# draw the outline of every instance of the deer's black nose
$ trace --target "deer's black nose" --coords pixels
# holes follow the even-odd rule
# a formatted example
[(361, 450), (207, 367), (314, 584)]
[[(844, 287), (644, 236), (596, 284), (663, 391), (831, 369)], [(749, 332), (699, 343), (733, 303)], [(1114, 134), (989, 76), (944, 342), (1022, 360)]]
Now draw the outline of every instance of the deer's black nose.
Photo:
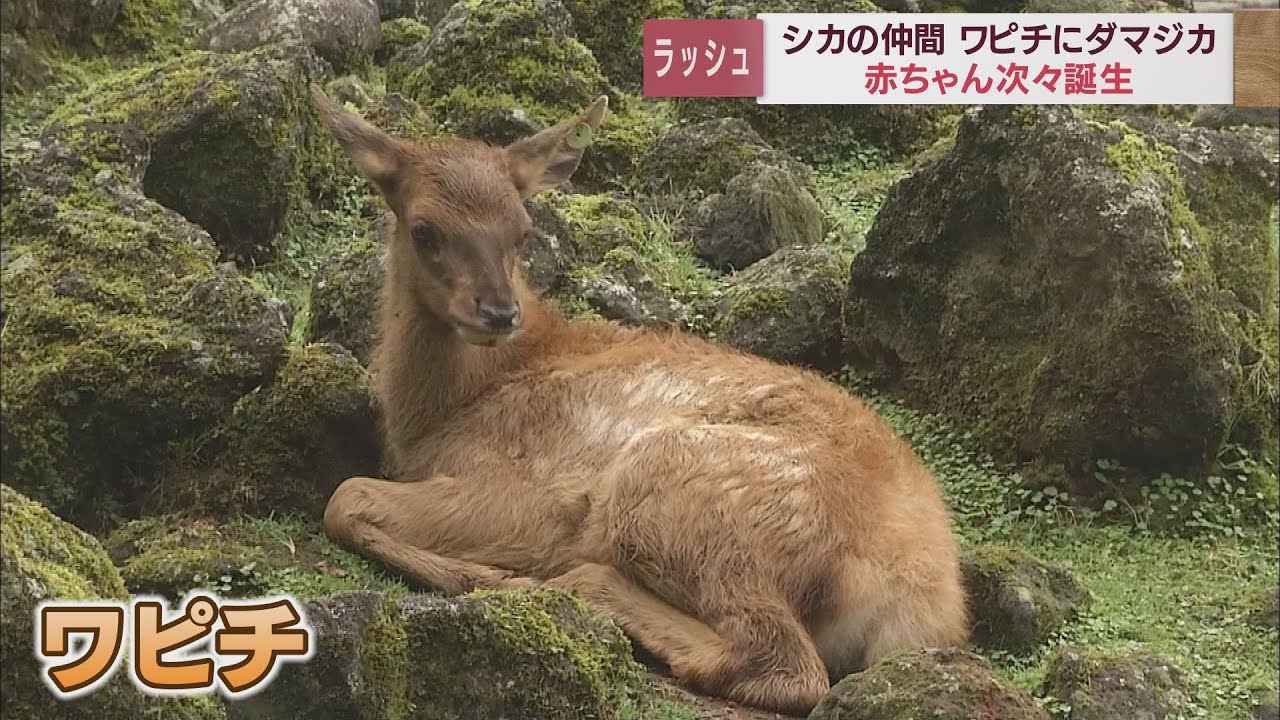
[(516, 303), (500, 304), (491, 304), (477, 301), (477, 309), (479, 317), (491, 328), (497, 330), (505, 330), (515, 326), (519, 316), (519, 307)]

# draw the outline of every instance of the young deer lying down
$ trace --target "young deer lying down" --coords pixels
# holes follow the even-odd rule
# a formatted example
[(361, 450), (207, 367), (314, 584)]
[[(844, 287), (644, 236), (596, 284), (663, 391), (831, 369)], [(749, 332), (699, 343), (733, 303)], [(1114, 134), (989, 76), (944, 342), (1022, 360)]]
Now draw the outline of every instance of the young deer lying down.
[(416, 144), (392, 138), (314, 91), (321, 117), (393, 209), (374, 365), (392, 476), (403, 481), (351, 478), (338, 487), (325, 512), (325, 528), (334, 539), (445, 592), (544, 584), (577, 592), (696, 689), (776, 711), (807, 712), (828, 690), (830, 681), (899, 649), (964, 643), (968, 626), (948, 515), (931, 474), (871, 410), (813, 373), (778, 365), (686, 335), (626, 329), (602, 322), (568, 322), (530, 292), (518, 268), (518, 256), (533, 227), (521, 200), (568, 179), (607, 109), (603, 96), (580, 116), (504, 148), (456, 138)]

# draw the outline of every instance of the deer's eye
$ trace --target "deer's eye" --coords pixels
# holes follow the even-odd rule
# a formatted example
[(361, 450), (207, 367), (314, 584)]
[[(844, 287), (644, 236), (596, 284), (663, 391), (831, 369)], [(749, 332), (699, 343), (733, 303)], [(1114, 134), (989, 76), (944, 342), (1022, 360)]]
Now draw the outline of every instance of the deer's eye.
[(427, 249), (434, 250), (439, 248), (443, 241), (443, 237), (438, 228), (430, 223), (424, 222), (419, 222), (412, 227), (412, 236), (417, 246), (422, 249)]

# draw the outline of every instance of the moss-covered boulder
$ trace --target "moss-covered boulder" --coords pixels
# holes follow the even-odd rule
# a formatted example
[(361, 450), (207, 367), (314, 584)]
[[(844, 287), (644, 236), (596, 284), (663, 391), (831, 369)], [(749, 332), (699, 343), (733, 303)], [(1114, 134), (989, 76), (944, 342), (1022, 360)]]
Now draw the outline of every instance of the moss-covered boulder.
[[(214, 269), (215, 247), (206, 233), (146, 197), (107, 168), (93, 176), (48, 174), (49, 183), (24, 182), (4, 209), (4, 225), (12, 254), (3, 277), (9, 298), (5, 307), (5, 352), (3, 358), (3, 456), (0, 467), (4, 480), (36, 496), (60, 512), (92, 523), (138, 499), (171, 443), (200, 434), (225, 413), (239, 397), (271, 375), (283, 359), (287, 325), (285, 313), (232, 268)], [(44, 159), (63, 146), (49, 143)], [(39, 172), (49, 171), (58, 161), (50, 159)]]
[(307, 604), (307, 615), (318, 635), (316, 655), (309, 663), (286, 666), (270, 687), (247, 702), (230, 704), (231, 718), (291, 716), (320, 719), (377, 718), (456, 718), (460, 720), (601, 720), (643, 717), (654, 699), (646, 676), (631, 656), (631, 645), (614, 624), (593, 615), (574, 597), (554, 591), (479, 592), (456, 599), (414, 595), (394, 599), (378, 594), (345, 594)]
[(708, 196), (697, 207), (689, 223), (698, 256), (712, 266), (725, 271), (743, 269), (784, 247), (795, 245), (811, 245), (823, 239), (823, 211), (813, 196), (789, 169), (757, 163), (729, 181), (723, 191)]
[(381, 43), (381, 31), (378, 9), (373, 0), (249, 0), (239, 3), (202, 32), (196, 44), (201, 48), (218, 52), (235, 52), (253, 49), (271, 43), (288, 40), (306, 43), (340, 72), (366, 64)]
[(861, 673), (850, 675), (838, 682), (809, 715), (809, 720), (958, 720), (1048, 720), (1048, 716), (1030, 695), (995, 678), (987, 661), (974, 654), (955, 649), (931, 649), (904, 653), (890, 657)]
[(308, 599), (348, 591), (375, 590), (398, 594), (407, 590), (400, 582), (377, 569), (372, 563), (333, 545), (323, 534), (317, 520), (279, 514), (271, 518), (236, 517), (226, 521), (178, 516), (153, 516), (128, 522), (115, 530), (105, 541), (105, 547), (131, 594), (157, 594), (176, 601), (192, 590), (204, 589), (225, 597), (256, 597), (285, 593)]
[(392, 58), (401, 51), (412, 46), (429, 40), (431, 35), (430, 26), (412, 17), (402, 17), (384, 21), (381, 25), (382, 42), (375, 52), (373, 58), (375, 63), (384, 65)]
[(0, 10), (5, 22), (5, 29), (24, 34), (46, 33), (60, 40), (76, 43), (88, 43), (96, 35), (108, 31), (116, 21), (126, 0), (0, 0)]
[(716, 324), (718, 338), (731, 345), (776, 361), (832, 370), (840, 364), (842, 338), (840, 321), (844, 287), (848, 270), (848, 259), (832, 248), (819, 246), (793, 246), (782, 249), (732, 278), (721, 301), (721, 311)]
[(195, 52), (109, 75), (53, 110), (33, 131), (5, 135), (3, 217), (6, 292), (22, 299), (5, 305), (2, 477), (64, 514), (90, 526), (137, 509), (160, 469), (203, 443), (243, 395), (269, 382), (284, 360), (291, 311), (230, 264), (218, 264), (219, 256), (254, 255), (277, 242), (271, 233), (349, 176), (335, 143), (319, 132), (304, 95), (308, 81), (322, 77), (322, 63), (300, 46), (273, 46), (245, 54), (223, 55)]
[(387, 89), (410, 96), (429, 108), (434, 118), (451, 131), (481, 137), (495, 115), (524, 114), (533, 123), (551, 124), (580, 111), (607, 89), (607, 83), (590, 51), (573, 36), (573, 19), (559, 0), (465, 0), (454, 5), (433, 29), (431, 38), (399, 53), (387, 68)]
[(332, 491), (348, 477), (378, 475), (382, 466), (374, 416), (374, 402), (366, 371), (356, 358), (339, 346), (317, 344), (290, 348), (288, 358), (272, 382), (241, 397), (228, 415), (201, 438), (202, 444), (168, 465), (157, 488), (146, 498), (145, 507), (153, 511), (177, 511), (219, 516), (243, 512), (257, 514), (292, 511), (318, 520)]
[(1088, 605), (1092, 598), (1069, 572), (1009, 547), (998, 545), (981, 545), (966, 550), (961, 559), (961, 568), (973, 625), (972, 634), (973, 642), (983, 648), (1018, 654), (1030, 653)]
[(577, 37), (592, 51), (604, 73), (613, 84), (633, 92), (639, 91), (642, 83), (643, 45), (643, 22), (648, 19), (677, 18), (685, 16), (684, 4), (679, 0), (564, 0), (565, 6), (573, 17)]
[(275, 242), (289, 215), (309, 200), (308, 179), (328, 173), (337, 150), (319, 128), (307, 100), (307, 84), (324, 73), (314, 56), (300, 46), (271, 46), (245, 55), (215, 55), (195, 51), (155, 65), (144, 65), (111, 76), (69, 100), (55, 112), (46, 134), (67, 143), (69, 151), (84, 153), (88, 162), (122, 163), (129, 172), (141, 176), (144, 193), (209, 231), (226, 257), (269, 261), (277, 250)]
[(0, 653), (5, 659), (0, 665), (0, 694), (4, 698), (0, 716), (6, 720), (46, 719), (53, 720), (78, 720), (89, 717), (105, 720), (219, 720), (225, 716), (219, 704), (213, 698), (164, 700), (149, 697), (135, 690), (122, 670), (96, 692), (71, 702), (56, 701), (40, 678), (40, 670), (33, 653), (33, 623), (37, 604), (47, 600), (126, 600), (126, 590), (121, 577), (96, 539), (59, 519), (42, 506), (6, 485), (0, 485), (0, 617)]
[(310, 294), (310, 310), (305, 335), (308, 342), (327, 342), (339, 345), (348, 350), (364, 364), (368, 365), (376, 339), (376, 305), (384, 274), (384, 254), (380, 243), (365, 241), (344, 249), (336, 256), (325, 262), (312, 278)]
[(1048, 664), (1042, 694), (1055, 698), (1070, 708), (1065, 715), (1066, 720), (1161, 720), (1184, 717), (1183, 712), (1189, 709), (1191, 696), (1186, 677), (1181, 670), (1166, 660), (1146, 653), (1107, 653), (1064, 646), (1056, 652)]
[(53, 72), (48, 58), (39, 46), (14, 33), (5, 32), (0, 34), (0, 65), (4, 71), (0, 76), (0, 92), (5, 94), (16, 93), (28, 93), (44, 87), (53, 78)]
[[(455, 4), (446, 16), (433, 26), (431, 37), (390, 55), (387, 68), (387, 89), (417, 99), (448, 132), (504, 145), (557, 123), (582, 109), (611, 88), (590, 50), (579, 41), (575, 30), (584, 31), (560, 0), (469, 0)], [(659, 133), (664, 122), (659, 105), (613, 91), (609, 117), (601, 128), (574, 179), (574, 183), (592, 190), (610, 189), (622, 183)], [(580, 11), (610, 16), (627, 13), (629, 4), (598, 3), (598, 7), (579, 6)]]
[(785, 154), (771, 147), (744, 121), (734, 118), (724, 118), (674, 126), (655, 142), (641, 159), (637, 171), (641, 182), (649, 191), (682, 194), (710, 195), (723, 192), (730, 181), (752, 167), (771, 166), (789, 170), (808, 187), (811, 171)]
[(640, 267), (639, 258), (617, 254), (608, 264), (585, 268), (570, 274), (567, 291), (569, 296), (581, 301), (599, 317), (632, 325), (663, 325), (670, 326), (686, 324), (689, 319), (689, 309), (656, 283), (653, 278)]
[(973, 425), (994, 452), (1008, 459), (1061, 463), (1081, 490), (1089, 491), (1091, 460), (1109, 457), (1146, 472), (1202, 473), (1232, 438), (1261, 453), (1274, 453), (1277, 411), (1275, 197), (1277, 168), (1249, 134), (1182, 127), (1142, 134), (1124, 123), (1094, 124), (1068, 108), (990, 108), (967, 115), (951, 152), (896, 185), (853, 264), (845, 308), (851, 361), (878, 374), (881, 383), (932, 409), (944, 411)]
[(525, 202), (526, 211), (533, 222), (535, 234), (525, 245), (521, 261), (525, 277), (536, 291), (542, 292), (558, 289), (576, 261), (576, 240), (573, 228), (560, 210), (552, 202), (537, 196)]
[(553, 294), (573, 315), (599, 316), (636, 324), (675, 324), (694, 330), (714, 313), (710, 305), (715, 284), (709, 271), (694, 258), (692, 243), (679, 237), (678, 231), (669, 218), (644, 211), (623, 197), (607, 194), (569, 194), (551, 193), (545, 198), (564, 215), (575, 241), (574, 265), (563, 288)]
[(430, 26), (442, 19), (456, 0), (376, 0), (380, 11), (380, 17), (385, 21), (404, 18), (415, 20)]

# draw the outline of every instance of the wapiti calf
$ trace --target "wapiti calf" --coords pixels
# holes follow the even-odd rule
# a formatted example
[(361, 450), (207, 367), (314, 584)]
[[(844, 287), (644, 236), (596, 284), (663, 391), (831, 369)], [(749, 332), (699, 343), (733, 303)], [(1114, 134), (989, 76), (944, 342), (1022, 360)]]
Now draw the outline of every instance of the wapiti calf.
[(518, 268), (521, 249), (534, 230), (521, 200), (568, 179), (607, 112), (603, 96), (582, 115), (504, 148), (456, 138), (416, 144), (391, 137), (314, 91), (315, 105), (328, 126), (395, 213), (381, 298), (375, 380), (394, 481), (352, 477), (339, 487), (325, 510), (325, 530), (338, 541), (445, 592), (544, 584), (577, 592), (696, 689), (783, 712), (806, 712), (828, 691), (830, 681), (903, 648), (959, 644), (966, 639), (966, 613), (948, 515), (931, 474), (871, 409), (813, 373), (778, 365), (685, 335), (626, 329), (602, 322), (568, 322), (529, 290)]

